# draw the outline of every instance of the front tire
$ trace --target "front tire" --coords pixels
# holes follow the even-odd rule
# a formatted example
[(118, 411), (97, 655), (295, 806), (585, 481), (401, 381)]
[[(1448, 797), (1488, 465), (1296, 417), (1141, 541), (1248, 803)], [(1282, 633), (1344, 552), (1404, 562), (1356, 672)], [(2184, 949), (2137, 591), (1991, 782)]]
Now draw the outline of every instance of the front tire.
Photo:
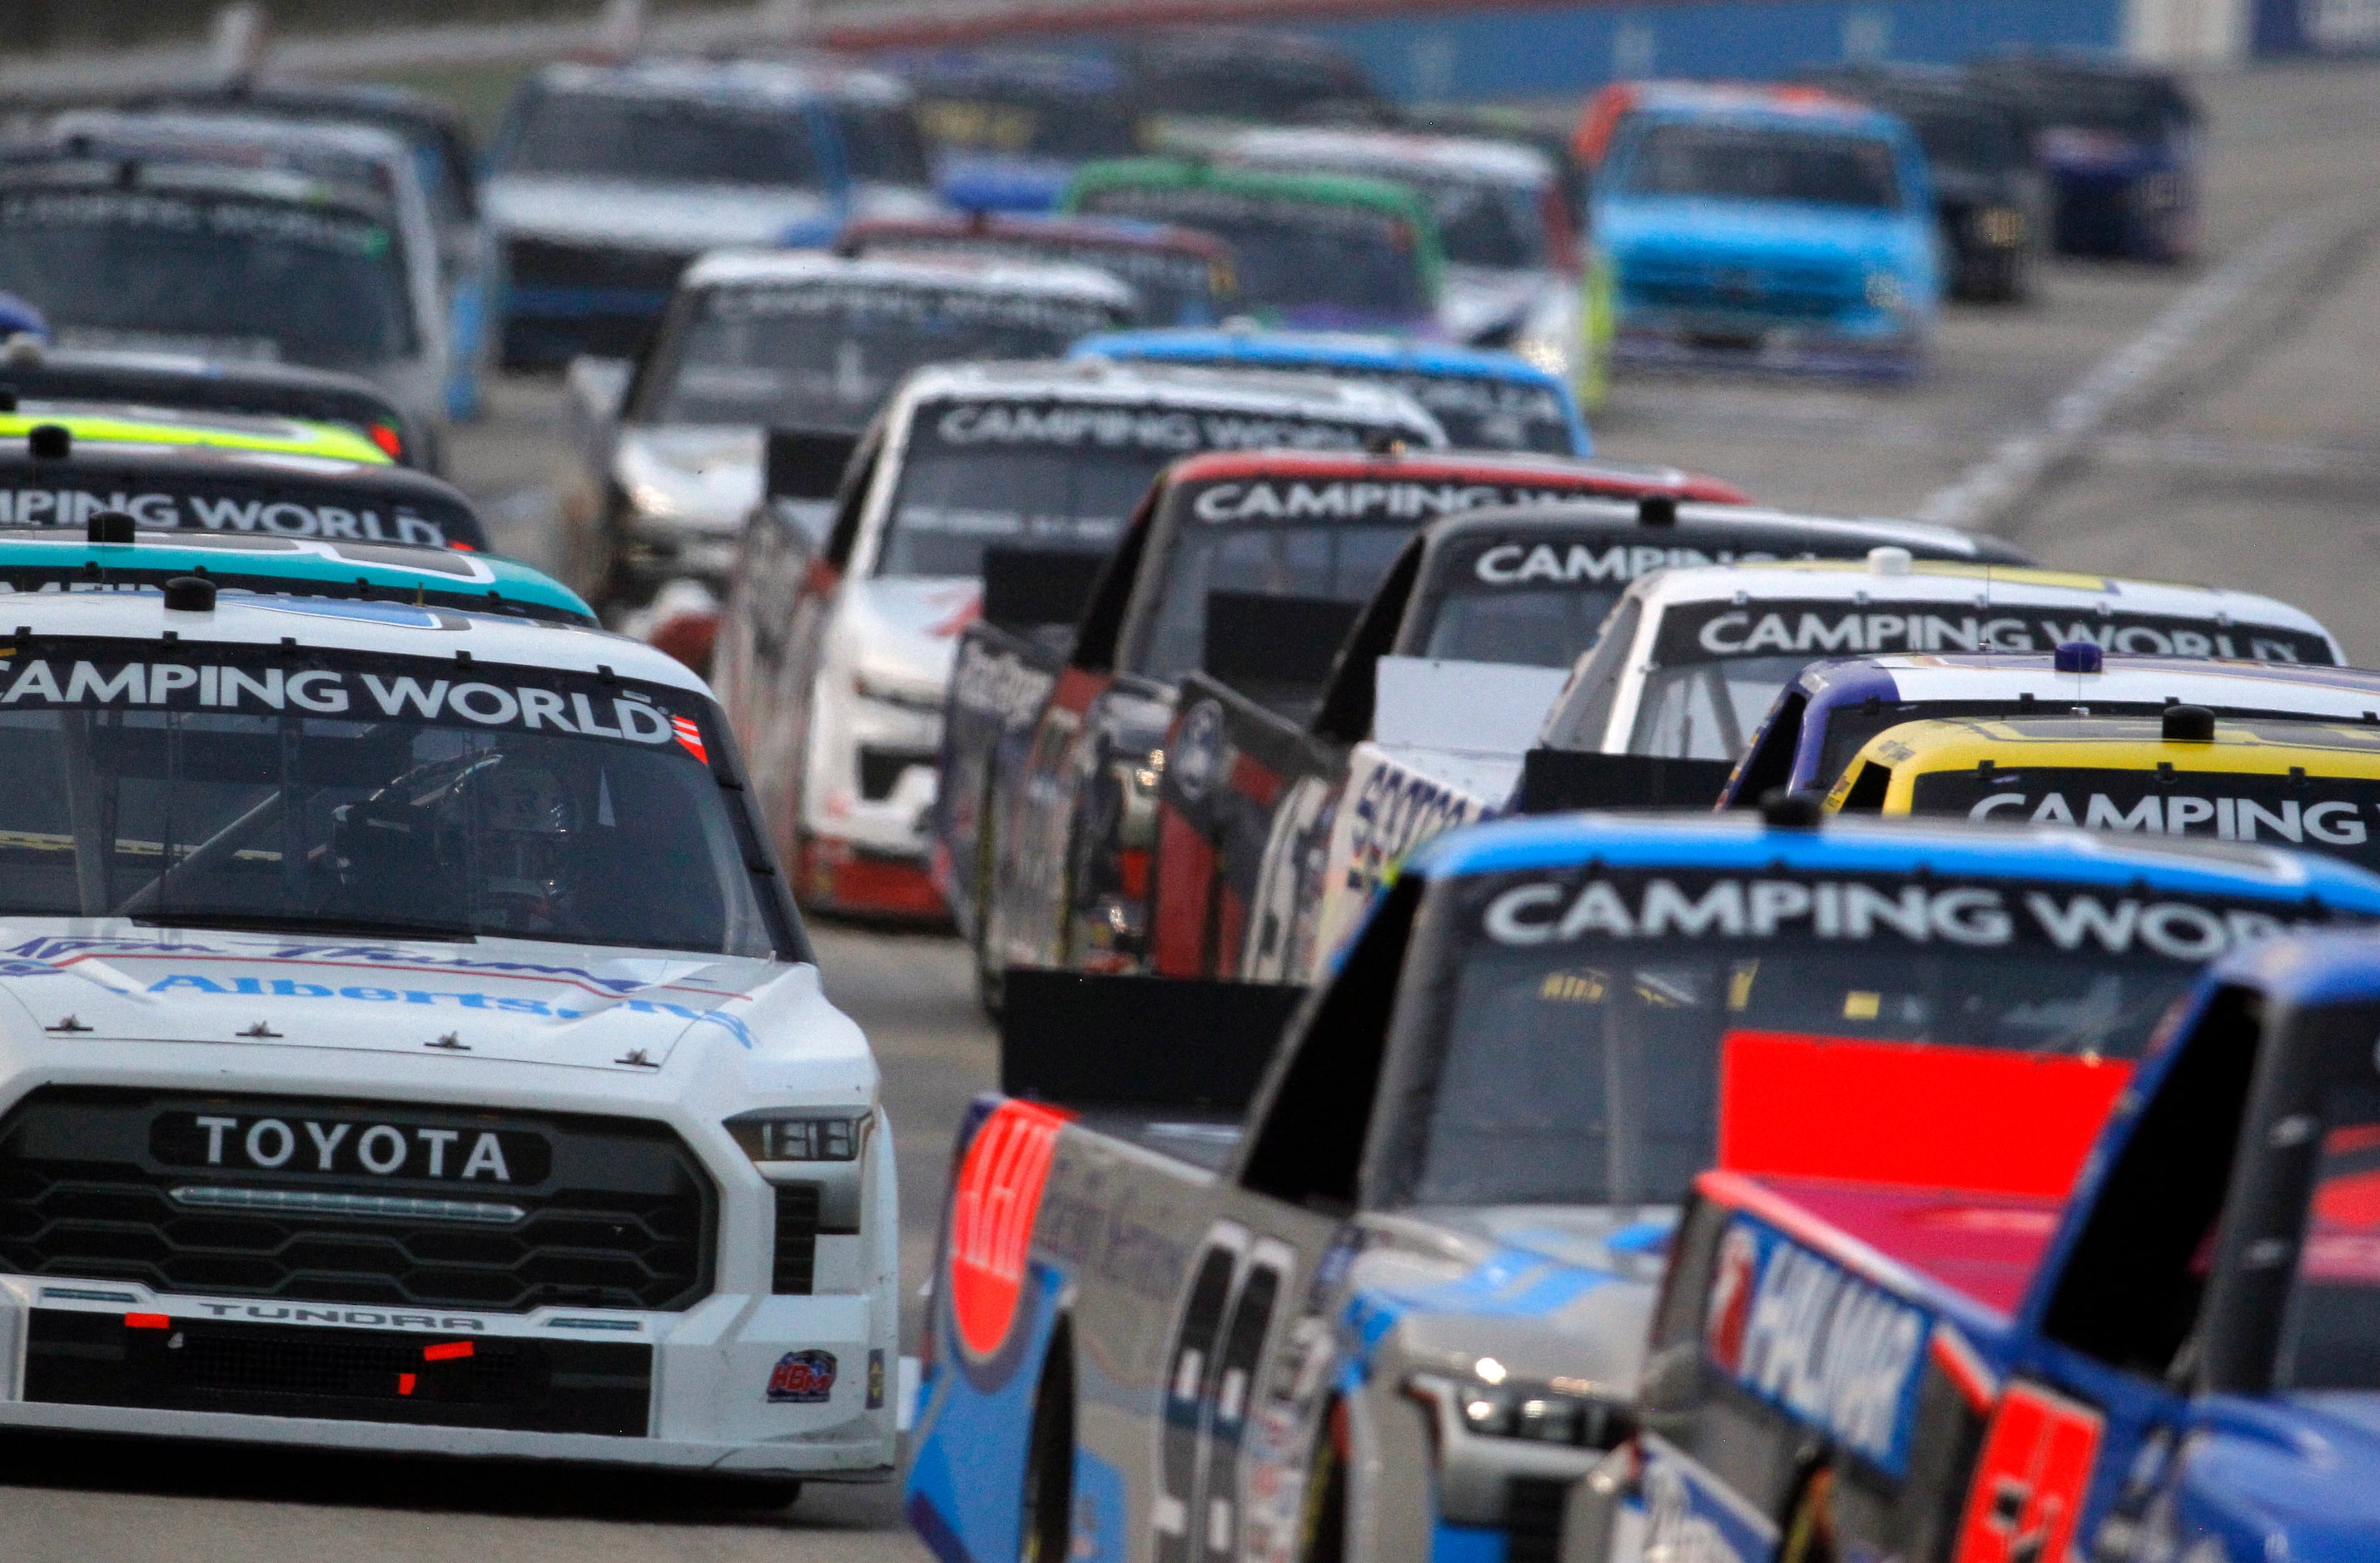
[(1072, 1545), (1072, 1472), (1074, 1461), (1074, 1392), (1069, 1339), (1062, 1326), (1052, 1341), (1036, 1395), (1026, 1463), (1021, 1490), (1018, 1563), (1067, 1563)]

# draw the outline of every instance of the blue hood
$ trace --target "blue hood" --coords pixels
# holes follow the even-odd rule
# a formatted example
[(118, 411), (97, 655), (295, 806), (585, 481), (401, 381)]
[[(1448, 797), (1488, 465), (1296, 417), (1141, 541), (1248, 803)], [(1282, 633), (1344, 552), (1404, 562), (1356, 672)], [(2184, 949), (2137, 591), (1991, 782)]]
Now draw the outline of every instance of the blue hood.
[(1056, 159), (991, 153), (947, 154), (939, 164), (937, 178), (938, 192), (953, 205), (969, 211), (1038, 213), (1054, 211), (1075, 166), (1073, 163)]
[(1793, 202), (1758, 202), (1695, 197), (1633, 197), (1607, 200), (1598, 215), (1598, 230), (1605, 246), (1623, 265), (1632, 254), (1676, 251), (1683, 258), (1710, 264), (1847, 260), (1860, 263), (1906, 267), (1918, 231), (1904, 213)]

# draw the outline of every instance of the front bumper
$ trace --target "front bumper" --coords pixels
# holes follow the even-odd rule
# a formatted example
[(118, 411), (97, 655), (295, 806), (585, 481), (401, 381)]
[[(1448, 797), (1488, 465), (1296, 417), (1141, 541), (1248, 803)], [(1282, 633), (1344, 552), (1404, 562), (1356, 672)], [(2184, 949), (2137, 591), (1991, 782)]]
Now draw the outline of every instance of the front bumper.
[(1675, 311), (1630, 311), (1622, 317), (1613, 338), (1613, 362), (1641, 367), (1734, 368), (1785, 373), (1845, 375), (1858, 378), (1907, 379), (1923, 366), (1926, 343), (1925, 332), (1913, 323), (1885, 331), (1852, 331), (1805, 321), (1782, 322), (1755, 315)]
[(517, 1315), (172, 1295), (114, 1280), (4, 1277), (0, 1287), (0, 1426), (375, 1451), (581, 1461), (815, 1480), (879, 1481), (892, 1475), (897, 1364), (867, 1296), (712, 1296), (682, 1314), (547, 1310)]

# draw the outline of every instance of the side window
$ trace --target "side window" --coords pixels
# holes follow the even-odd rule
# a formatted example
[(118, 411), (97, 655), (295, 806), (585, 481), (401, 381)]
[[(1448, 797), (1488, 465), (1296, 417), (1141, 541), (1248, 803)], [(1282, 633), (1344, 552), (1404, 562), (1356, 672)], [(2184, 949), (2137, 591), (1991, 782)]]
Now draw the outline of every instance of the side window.
[(880, 415), (859, 442), (842, 480), (824, 556), (825, 562), (839, 571), (847, 569), (857, 540), (860, 526), (877, 479), (886, 440), (886, 418)]
[(1637, 635), (1643, 613), (1642, 601), (1633, 595), (1623, 599), (1602, 625), (1594, 647), (1583, 658), (1549, 717), (1546, 742), (1558, 748), (1600, 750), (1627, 671), (1627, 660)]
[(1378, 587), (1342, 646), (1312, 725), (1318, 736), (1352, 745), (1371, 734), (1376, 699), (1378, 659), (1397, 644), (1425, 554), (1424, 540), (1417, 537), (1406, 547)]
[(1286, 1203), (1334, 1215), (1352, 1212), (1402, 968), (1424, 883), (1418, 877), (1407, 876), (1385, 894), (1338, 971), (1307, 1013), (1261, 1099), (1264, 1109), (1240, 1175), (1245, 1187)]
[(1126, 525), (1123, 541), (1099, 575), (1079, 621), (1079, 633), (1070, 657), (1070, 665), (1096, 672), (1111, 672), (1116, 665), (1126, 614), (1155, 521), (1154, 514), (1168, 489), (1161, 478), (1145, 493)]
[(2159, 1379), (2168, 1373), (2197, 1324), (2209, 1277), (2215, 1229), (2222, 1208), (2262, 1032), (2262, 998), (2248, 989), (2228, 988), (2216, 995), (2192, 1034), (2175, 1045), (2185, 1048), (2134, 1124), (2106, 1177), (2048, 1303), (2043, 1326), (2049, 1338), (2116, 1367)]
[(1891, 769), (1873, 761), (1864, 761), (1845, 793), (1838, 812), (1845, 814), (1881, 815), (1892, 779)]

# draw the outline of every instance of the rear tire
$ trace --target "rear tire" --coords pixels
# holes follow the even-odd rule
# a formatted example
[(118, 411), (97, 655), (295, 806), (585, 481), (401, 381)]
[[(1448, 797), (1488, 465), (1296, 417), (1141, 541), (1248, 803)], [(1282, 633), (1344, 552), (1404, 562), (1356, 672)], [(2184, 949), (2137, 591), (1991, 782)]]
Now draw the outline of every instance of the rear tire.
[(1072, 1470), (1074, 1460), (1074, 1398), (1070, 1340), (1062, 1327), (1053, 1338), (1036, 1396), (1021, 1495), (1018, 1555), (1019, 1563), (1067, 1563), (1071, 1549)]

